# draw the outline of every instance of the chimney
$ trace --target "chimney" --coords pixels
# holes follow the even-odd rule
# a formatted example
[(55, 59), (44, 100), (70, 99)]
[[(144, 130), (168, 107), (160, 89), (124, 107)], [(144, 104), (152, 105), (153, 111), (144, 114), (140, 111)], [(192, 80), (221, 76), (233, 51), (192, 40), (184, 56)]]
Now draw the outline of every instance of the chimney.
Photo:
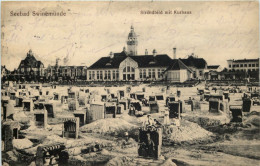
[(145, 55), (148, 55), (148, 51), (149, 50), (145, 49)]
[(173, 59), (176, 59), (176, 48), (173, 48)]
[(157, 54), (157, 52), (154, 48), (153, 53), (154, 58)]
[(111, 60), (112, 58), (113, 60), (114, 55), (111, 51), (109, 55)]

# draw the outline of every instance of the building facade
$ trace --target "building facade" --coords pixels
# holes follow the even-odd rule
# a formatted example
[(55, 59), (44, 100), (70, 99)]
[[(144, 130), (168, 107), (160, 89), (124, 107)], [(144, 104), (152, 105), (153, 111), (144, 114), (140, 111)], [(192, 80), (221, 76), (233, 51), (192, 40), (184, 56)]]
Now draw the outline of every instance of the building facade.
[(140, 55), (136, 56), (130, 55), (124, 50), (120, 53), (113, 53), (111, 52), (109, 57), (102, 57), (96, 62), (88, 68), (88, 73), (87, 80), (90, 81), (132, 81), (159, 80), (163, 79), (162, 73), (166, 70), (166, 68), (170, 65), (171, 59), (168, 55), (164, 54), (157, 55), (155, 49), (153, 55)]
[(235, 59), (231, 60), (227, 60), (228, 66), (228, 71), (245, 71), (249, 72), (254, 71), (259, 71), (259, 58), (257, 59), (243, 59), (233, 60)]
[(219, 65), (209, 65), (208, 64), (207, 69), (205, 72), (205, 76), (206, 80), (220, 80), (224, 78), (222, 76), (221, 73), (223, 70), (223, 68)]
[(228, 66), (227, 70), (222, 73), (223, 74), (224, 74), (226, 79), (241, 79), (248, 78), (259, 79), (259, 58), (257, 59), (249, 59), (227, 60)]
[(172, 82), (184, 82), (190, 79), (192, 76), (193, 71), (188, 67), (179, 59), (173, 59), (172, 62), (172, 64), (165, 70), (164, 74), (165, 80)]
[(191, 69), (192, 73), (191, 77), (192, 79), (196, 79), (205, 80), (205, 74), (207, 70), (207, 63), (203, 58), (199, 58), (192, 53), (193, 54), (189, 55), (187, 59), (180, 59), (185, 65)]
[(50, 65), (46, 68), (45, 73), (45, 77), (47, 81), (75, 81), (86, 80), (87, 71), (87, 67), (85, 66), (50, 66)]
[(23, 80), (30, 81), (38, 81), (43, 78), (44, 74), (44, 64), (40, 61), (36, 60), (32, 51), (33, 50), (29, 50), (25, 59), (20, 62), (19, 66), (15, 75), (20, 77), (22, 77)]
[[(143, 81), (148, 80), (153, 81), (164, 80), (166, 79), (177, 82), (183, 82), (189, 79), (194, 78), (204, 78), (205, 69), (207, 68), (207, 64), (204, 59), (191, 56), (187, 59), (176, 59), (176, 48), (173, 48), (173, 59), (166, 54), (157, 54), (155, 48), (149, 56), (147, 49), (145, 51), (145, 55), (141, 55), (137, 54), (137, 49), (138, 43), (137, 36), (132, 25), (130, 32), (128, 36), (127, 45), (127, 51), (125, 47), (124, 47), (122, 52), (118, 53), (114, 53), (110, 52), (109, 56), (101, 58), (93, 64), (88, 68), (87, 79), (89, 81)], [(169, 67), (176, 62), (182, 67), (178, 70), (180, 71), (170, 69)], [(175, 74), (176, 72), (180, 74), (179, 77), (174, 80)], [(165, 73), (167, 68), (168, 75)]]

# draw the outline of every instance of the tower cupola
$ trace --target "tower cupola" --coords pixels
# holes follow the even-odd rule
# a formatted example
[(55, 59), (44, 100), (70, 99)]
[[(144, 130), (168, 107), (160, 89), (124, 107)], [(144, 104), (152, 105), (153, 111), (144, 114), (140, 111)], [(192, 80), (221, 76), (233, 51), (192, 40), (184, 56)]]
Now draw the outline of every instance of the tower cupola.
[(128, 33), (127, 47), (127, 51), (129, 55), (137, 55), (137, 47), (138, 45), (137, 36), (134, 30), (134, 28), (132, 25), (131, 28), (129, 35)]

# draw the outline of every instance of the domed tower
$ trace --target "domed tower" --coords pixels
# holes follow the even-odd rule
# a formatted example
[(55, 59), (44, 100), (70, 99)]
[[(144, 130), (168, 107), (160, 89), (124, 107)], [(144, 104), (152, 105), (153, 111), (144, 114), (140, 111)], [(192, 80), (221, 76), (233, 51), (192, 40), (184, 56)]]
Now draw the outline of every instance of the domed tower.
[(127, 51), (129, 55), (137, 55), (137, 48), (138, 44), (137, 37), (136, 33), (134, 32), (134, 28), (135, 27), (131, 26), (131, 30), (128, 36), (127, 47)]

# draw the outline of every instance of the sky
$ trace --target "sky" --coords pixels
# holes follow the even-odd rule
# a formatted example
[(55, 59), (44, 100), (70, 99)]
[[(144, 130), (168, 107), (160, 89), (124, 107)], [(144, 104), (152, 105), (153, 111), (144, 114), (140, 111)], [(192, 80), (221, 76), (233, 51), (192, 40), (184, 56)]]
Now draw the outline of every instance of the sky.
[[(158, 54), (167, 54), (173, 58), (173, 47), (177, 48), (176, 54), (178, 58), (184, 58), (193, 53), (199, 57), (205, 59), (209, 65), (220, 65), (226, 68), (228, 59), (259, 58), (259, 2), (254, 2), (2, 2), (1, 17), (1, 41), (2, 49), (1, 64), (6, 66), (10, 71), (18, 67), (21, 60), (25, 58), (28, 51), (32, 49), (37, 60), (41, 60), (45, 66), (54, 65), (56, 58), (61, 59), (60, 64), (63, 65), (64, 57), (68, 59), (67, 65), (83, 65), (90, 66), (101, 57), (108, 56), (110, 52), (121, 52), (126, 45), (127, 37), (132, 24), (138, 37), (138, 54), (145, 55), (145, 49), (148, 49), (148, 53), (152, 55), (152, 50), (156, 49)], [(187, 11), (191, 11), (191, 14), (141, 14), (141, 11), (148, 11), (154, 11)], [(67, 16), (32, 16), (32, 11), (39, 12), (65, 12)], [(30, 16), (10, 16), (10, 12), (29, 12)]]

